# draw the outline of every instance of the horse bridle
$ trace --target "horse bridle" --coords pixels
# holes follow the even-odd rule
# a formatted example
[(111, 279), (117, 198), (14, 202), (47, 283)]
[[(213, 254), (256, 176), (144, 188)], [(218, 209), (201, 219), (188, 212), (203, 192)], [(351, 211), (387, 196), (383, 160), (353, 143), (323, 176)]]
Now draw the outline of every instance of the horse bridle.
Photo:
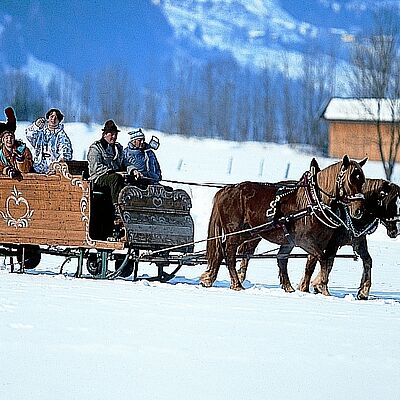
[[(396, 201), (398, 205), (397, 210), (398, 212), (396, 216), (389, 218), (381, 218), (382, 223), (385, 225), (385, 222), (389, 223), (392, 222), (400, 222), (400, 215), (399, 211), (400, 205), (400, 194), (398, 194), (396, 195), (397, 199)], [(381, 199), (378, 201), (378, 205), (382, 206), (383, 204), (383, 199)], [(387, 197), (387, 194), (386, 195)]]
[(320, 187), (318, 187), (319, 191), (326, 195), (328, 198), (337, 200), (339, 202), (346, 205), (354, 201), (366, 200), (363, 193), (356, 193), (352, 195), (345, 194), (344, 182), (344, 178), (346, 169), (342, 166), (338, 175), (336, 179), (336, 193), (337, 194), (333, 195), (327, 192)]

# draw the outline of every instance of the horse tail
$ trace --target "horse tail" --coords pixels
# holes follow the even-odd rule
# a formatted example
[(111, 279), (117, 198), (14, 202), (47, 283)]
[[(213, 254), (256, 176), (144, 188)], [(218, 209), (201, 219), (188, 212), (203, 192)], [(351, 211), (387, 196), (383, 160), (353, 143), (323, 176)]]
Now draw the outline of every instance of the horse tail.
[(208, 265), (211, 265), (212, 261), (220, 258), (221, 254), (223, 250), (222, 243), (223, 228), (222, 225), (221, 216), (219, 211), (219, 207), (217, 199), (219, 191), (214, 198), (213, 206), (209, 222), (208, 229), (208, 239), (206, 247), (206, 254)]

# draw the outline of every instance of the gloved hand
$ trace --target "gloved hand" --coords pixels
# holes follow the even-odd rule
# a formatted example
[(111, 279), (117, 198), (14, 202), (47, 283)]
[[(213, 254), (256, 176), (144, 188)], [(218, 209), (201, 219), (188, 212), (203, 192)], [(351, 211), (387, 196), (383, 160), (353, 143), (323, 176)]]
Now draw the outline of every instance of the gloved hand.
[(22, 175), (21, 172), (12, 167), (8, 167), (7, 170), (7, 174), (10, 178), (15, 179), (20, 181), (22, 179)]
[(45, 118), (41, 117), (39, 118), (35, 121), (35, 125), (39, 128), (43, 128), (45, 123)]
[(130, 173), (130, 175), (134, 177), (136, 179), (142, 178), (143, 176), (143, 174), (139, 171), (135, 169), (133, 169)]

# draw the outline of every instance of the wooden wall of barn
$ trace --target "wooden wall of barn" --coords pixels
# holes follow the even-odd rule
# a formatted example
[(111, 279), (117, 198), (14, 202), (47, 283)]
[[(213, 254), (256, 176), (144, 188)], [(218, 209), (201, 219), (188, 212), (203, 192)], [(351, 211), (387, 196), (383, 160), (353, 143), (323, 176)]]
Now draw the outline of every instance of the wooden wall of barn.
[[(348, 154), (352, 158), (357, 159), (361, 159), (368, 155), (369, 160), (381, 160), (378, 144), (377, 128), (374, 124), (358, 122), (338, 121), (329, 121), (329, 156), (337, 158), (341, 158), (344, 154)], [(383, 140), (385, 148), (388, 149), (390, 140), (390, 123), (382, 124)]]

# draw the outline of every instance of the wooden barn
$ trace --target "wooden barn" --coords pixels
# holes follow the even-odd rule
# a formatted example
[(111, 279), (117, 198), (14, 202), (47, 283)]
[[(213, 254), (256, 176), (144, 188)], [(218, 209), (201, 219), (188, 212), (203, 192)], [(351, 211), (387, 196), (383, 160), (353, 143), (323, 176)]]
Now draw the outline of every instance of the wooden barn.
[[(329, 130), (329, 156), (339, 158), (347, 153), (351, 158), (360, 159), (368, 155), (370, 160), (381, 160), (378, 143), (378, 136), (377, 125), (379, 121), (382, 135), (385, 152), (389, 149), (391, 133), (395, 130), (399, 136), (400, 114), (400, 103), (395, 104), (391, 101), (384, 99), (379, 100), (370, 98), (366, 99), (342, 98), (332, 98), (323, 111), (321, 116), (328, 122)], [(396, 157), (400, 160), (400, 154)]]

